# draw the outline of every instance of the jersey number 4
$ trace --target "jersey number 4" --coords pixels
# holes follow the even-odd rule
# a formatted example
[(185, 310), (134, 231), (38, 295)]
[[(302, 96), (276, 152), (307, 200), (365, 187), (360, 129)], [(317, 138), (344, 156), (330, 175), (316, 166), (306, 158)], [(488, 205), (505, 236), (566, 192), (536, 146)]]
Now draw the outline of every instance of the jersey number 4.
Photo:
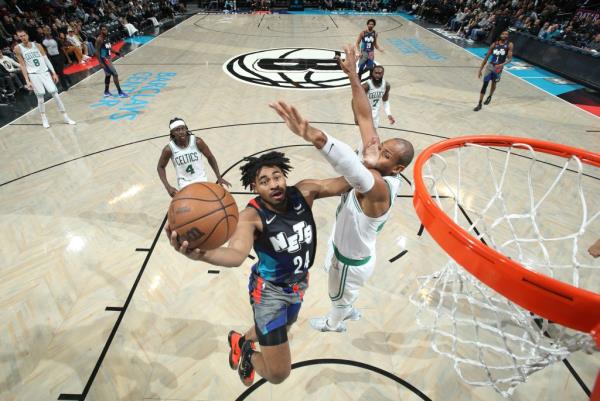
[(195, 171), (192, 165), (190, 165), (192, 164), (188, 165), (185, 171), (190, 174), (194, 174), (195, 172)]
[(294, 274), (302, 274), (303, 270), (304, 270), (308, 269), (309, 265), (309, 251), (307, 251), (304, 259), (300, 256), (298, 256), (294, 257), (293, 261), (294, 265), (296, 268), (294, 272)]

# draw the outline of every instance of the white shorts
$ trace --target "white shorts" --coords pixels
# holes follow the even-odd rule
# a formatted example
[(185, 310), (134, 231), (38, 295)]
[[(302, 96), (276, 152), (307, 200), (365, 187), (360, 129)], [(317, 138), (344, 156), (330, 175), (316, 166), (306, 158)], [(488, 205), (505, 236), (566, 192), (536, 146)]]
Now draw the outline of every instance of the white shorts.
[(51, 94), (57, 92), (57, 88), (49, 72), (42, 73), (36, 73), (28, 74), (34, 91), (36, 95), (43, 95), (46, 91)]
[(379, 108), (375, 109), (372, 109), (372, 115), (374, 127), (377, 128), (379, 127)]
[(346, 260), (345, 262), (339, 260), (334, 251), (332, 245), (330, 245), (326, 261), (325, 267), (328, 272), (328, 290), (330, 299), (333, 305), (340, 307), (345, 306), (351, 306), (356, 300), (359, 294), (360, 289), (370, 277), (373, 273), (376, 261), (374, 255), (365, 263), (361, 264)]
[(203, 182), (207, 182), (207, 176), (204, 174), (192, 180), (191, 181), (185, 178), (181, 177), (178, 178), (178, 184), (179, 190), (181, 190), (187, 186), (193, 183)]

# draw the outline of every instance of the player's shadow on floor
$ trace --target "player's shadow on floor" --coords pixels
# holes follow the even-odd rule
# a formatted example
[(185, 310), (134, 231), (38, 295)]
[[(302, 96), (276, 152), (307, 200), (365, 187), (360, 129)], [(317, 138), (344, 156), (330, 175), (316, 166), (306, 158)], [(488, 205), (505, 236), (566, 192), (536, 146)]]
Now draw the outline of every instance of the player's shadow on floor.
[[(332, 366), (319, 369), (311, 368), (314, 374), (308, 381), (305, 387), (306, 394), (311, 396), (304, 399), (313, 399), (315, 393), (329, 386), (334, 386), (340, 388), (340, 394), (345, 394), (352, 393), (358, 398), (351, 398), (357, 401), (395, 401), (398, 399), (395, 392), (392, 394), (383, 394), (377, 387), (373, 385), (375, 376), (379, 376), (377, 373), (365, 371), (359, 368), (354, 372), (349, 373), (346, 367), (338, 369)], [(394, 387), (401, 385), (380, 375), (382, 381)], [(363, 387), (367, 387), (361, 394), (357, 394), (357, 390), (361, 392)], [(357, 383), (363, 383), (363, 386), (357, 386)], [(334, 396), (333, 399), (340, 399)], [(335, 392), (335, 389), (329, 390)]]

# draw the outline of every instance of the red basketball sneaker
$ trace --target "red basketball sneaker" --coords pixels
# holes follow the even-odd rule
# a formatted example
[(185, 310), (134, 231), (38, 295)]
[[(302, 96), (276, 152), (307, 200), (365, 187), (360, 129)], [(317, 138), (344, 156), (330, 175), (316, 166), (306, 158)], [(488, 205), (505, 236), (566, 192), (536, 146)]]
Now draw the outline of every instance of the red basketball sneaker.
[(249, 341), (245, 341), (241, 348), (241, 356), (240, 356), (238, 372), (241, 380), (244, 385), (249, 387), (253, 383), (254, 377), (255, 372), (251, 362), (251, 357), (255, 350), (255, 346), (253, 342)]
[(236, 370), (238, 367), (241, 354), (241, 350), (239, 345), (239, 341), (242, 336), (241, 333), (231, 330), (228, 335), (228, 342), (230, 347), (229, 356), (229, 364), (232, 370)]

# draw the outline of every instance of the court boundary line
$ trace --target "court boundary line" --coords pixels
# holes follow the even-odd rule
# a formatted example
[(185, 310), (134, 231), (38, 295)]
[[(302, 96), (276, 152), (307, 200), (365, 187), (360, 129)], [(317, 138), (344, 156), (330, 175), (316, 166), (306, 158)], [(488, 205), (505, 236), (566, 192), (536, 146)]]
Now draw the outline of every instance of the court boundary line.
[[(409, 390), (424, 401), (433, 401), (427, 395), (407, 381), (386, 370), (380, 368), (366, 363), (352, 360), (332, 358), (317, 358), (319, 359), (314, 359), (296, 362), (291, 365), (292, 370), (303, 367), (308, 366), (324, 364), (332, 364), (352, 366), (364, 369), (376, 373), (396, 382)], [(267, 382), (262, 378), (244, 391), (241, 395), (237, 397), (235, 401), (242, 401), (244, 400), (257, 389)]]
[[(28, 177), (77, 160), (103, 153), (116, 149), (169, 136), (169, 134), (165, 134), (142, 139), (114, 146), (83, 155), (51, 165), (4, 182), (0, 183), (0, 188), (14, 182), (19, 181)], [(214, 129), (220, 129), (234, 127), (257, 125), (280, 124), (284, 124), (284, 121), (269, 121), (267, 122), (255, 122), (230, 124), (193, 129), (189, 132), (204, 131)], [(382, 127), (378, 128), (387, 130), (405, 132), (432, 137), (444, 140), (451, 138), (440, 135), (400, 128), (392, 127)], [(355, 126), (354, 123), (318, 121), (313, 121), (312, 124), (323, 124), (349, 126)], [(558, 168), (563, 167), (543, 160), (537, 160), (537, 162)], [(597, 180), (600, 180), (600, 178), (586, 173), (582, 173), (583, 176)], [(531, 159), (529, 156), (521, 155), (517, 153), (513, 153), (513, 155), (522, 158)], [(506, 150), (492, 147), (489, 147), (493, 150), (501, 152), (506, 152)], [(403, 175), (402, 176), (412, 187), (412, 183)], [(575, 170), (568, 169), (565, 171), (576, 172)]]

